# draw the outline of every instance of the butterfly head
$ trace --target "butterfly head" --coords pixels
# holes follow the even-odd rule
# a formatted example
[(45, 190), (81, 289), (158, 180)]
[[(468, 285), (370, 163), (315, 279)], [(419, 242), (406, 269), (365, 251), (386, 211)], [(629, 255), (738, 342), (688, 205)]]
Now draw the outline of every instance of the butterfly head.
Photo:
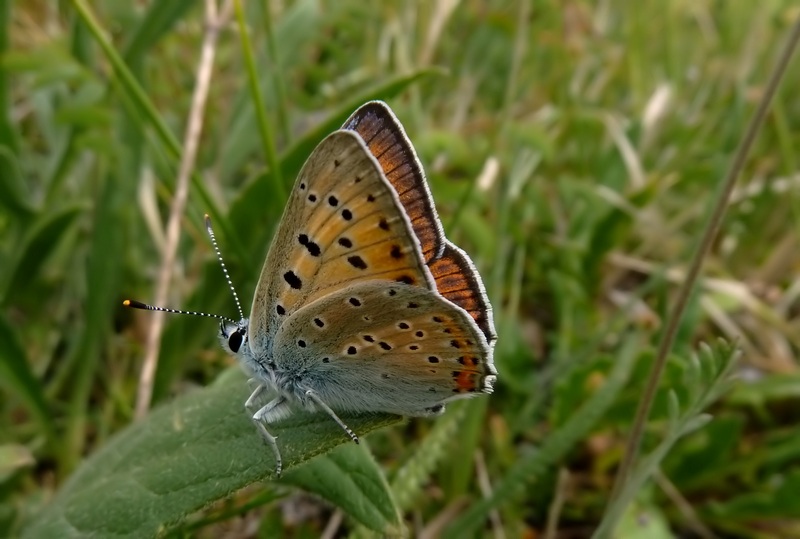
[(230, 354), (238, 358), (248, 350), (248, 325), (249, 323), (247, 319), (242, 319), (237, 323), (227, 320), (223, 320), (220, 324), (219, 337), (222, 347)]
[(228, 353), (235, 358), (260, 380), (265, 381), (272, 381), (274, 378), (274, 364), (270, 361), (261, 358), (257, 359), (254, 355), (249, 340), (249, 319), (244, 318), (237, 322), (230, 320), (223, 320), (220, 325), (219, 334), (219, 338), (222, 348)]

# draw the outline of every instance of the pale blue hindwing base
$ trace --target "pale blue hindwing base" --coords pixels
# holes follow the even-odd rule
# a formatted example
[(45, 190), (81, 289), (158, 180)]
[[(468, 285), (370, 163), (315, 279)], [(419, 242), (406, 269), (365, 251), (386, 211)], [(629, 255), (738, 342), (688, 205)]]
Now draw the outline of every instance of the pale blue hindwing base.
[[(304, 391), (311, 389), (334, 410), (384, 412), (410, 416), (431, 414), (431, 408), (449, 401), (474, 395), (479, 392), (455, 392), (454, 371), (473, 370), (480, 392), (491, 392), (496, 373), (491, 358), (491, 350), (482, 333), (467, 313), (435, 293), (424, 288), (380, 281), (370, 281), (330, 295), (301, 308), (283, 324), (276, 335), (274, 346), (275, 382), (277, 389), (297, 402), (304, 402)], [(345, 323), (349, 329), (346, 333), (340, 329)], [(398, 324), (409, 327), (401, 331), (397, 329)], [(470, 368), (469, 358), (478, 358)], [(424, 337), (415, 337), (418, 331)]]

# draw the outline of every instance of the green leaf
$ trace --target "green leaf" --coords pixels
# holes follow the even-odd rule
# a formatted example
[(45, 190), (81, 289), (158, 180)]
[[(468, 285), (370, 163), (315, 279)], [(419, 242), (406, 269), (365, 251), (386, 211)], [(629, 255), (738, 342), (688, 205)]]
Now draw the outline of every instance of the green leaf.
[(671, 418), (668, 429), (660, 443), (648, 454), (640, 459), (625, 481), (617, 488), (618, 494), (611, 500), (598, 527), (595, 531), (593, 537), (604, 538), (612, 536), (625, 512), (646, 483), (661, 466), (663, 461), (681, 437), (707, 424), (711, 417), (701, 411), (716, 400), (730, 384), (730, 373), (739, 352), (733, 345), (719, 338), (713, 345), (700, 342), (699, 353), (688, 363), (695, 365), (693, 374), (687, 377), (688, 393), (694, 397), (683, 406), (683, 411), (677, 409), (679, 405), (674, 392), (670, 392), (674, 410), (671, 414), (679, 414)]
[[(441, 460), (446, 456), (452, 461), (463, 463), (463, 454), (456, 453), (463, 445), (468, 450), (474, 453), (476, 443), (468, 435), (464, 424), (466, 415), (469, 405), (481, 401), (485, 403), (487, 399), (481, 399), (467, 403), (463, 402), (450, 404), (448, 412), (438, 419), (433, 427), (419, 446), (410, 457), (394, 475), (391, 486), (399, 507), (403, 510), (407, 510), (413, 507), (413, 502), (418, 499), (425, 486), (430, 482), (433, 473), (439, 465)], [(485, 416), (485, 412), (476, 415), (481, 419)], [(459, 443), (456, 449), (456, 439)]]
[(730, 520), (736, 522), (745, 522), (749, 520), (758, 522), (770, 517), (774, 518), (795, 519), (800, 512), (800, 470), (795, 469), (782, 474), (760, 491), (744, 492), (725, 501), (710, 501), (705, 511), (721, 520)]
[(328, 454), (319, 457), (306, 464), (286, 473), (280, 482), (293, 485), (315, 493), (341, 508), (352, 517), (371, 530), (382, 532), (389, 531), (397, 532), (400, 521), (399, 513), (381, 469), (365, 446), (347, 443), (338, 447)]
[(132, 32), (124, 49), (125, 60), (130, 63), (135, 59), (142, 59), (146, 53), (154, 48), (162, 37), (169, 34), (170, 30), (174, 28), (195, 4), (191, 2), (153, 2), (148, 8), (139, 25)]
[(508, 472), (496, 482), (491, 495), (472, 505), (446, 528), (442, 535), (447, 538), (464, 537), (475, 533), (487, 518), (491, 510), (509, 502), (521, 492), (526, 483), (540, 478), (547, 470), (551, 469), (581, 440), (588, 434), (613, 403), (628, 379), (634, 362), (638, 357), (636, 352), (641, 344), (633, 336), (626, 343), (620, 354), (619, 360), (613, 367), (603, 386), (582, 405), (575, 412), (563, 426), (553, 433), (542, 443), (541, 447), (517, 460)]
[(31, 451), (27, 446), (19, 444), (4, 444), (0, 446), (0, 486), (4, 483), (11, 477), (21, 469), (31, 467), (35, 464), (35, 459)]
[(664, 513), (657, 505), (639, 503), (637, 504), (632, 504), (625, 513), (618, 530), (616, 537), (629, 539), (672, 539), (676, 536), (671, 532), (668, 519)]
[(30, 200), (30, 196), (26, 187), (24, 179), (21, 174), (15, 153), (8, 144), (0, 140), (0, 178), (4, 179), (0, 183), (0, 203), (4, 208), (18, 217), (29, 217), (34, 211), (34, 207)]
[(30, 289), (30, 283), (36, 283), (35, 279), (42, 265), (48, 256), (56, 249), (59, 242), (74, 220), (84, 210), (74, 205), (66, 208), (43, 215), (40, 219), (31, 226), (30, 232), (26, 234), (23, 246), (19, 248), (19, 254), (16, 260), (9, 264), (7, 281), (0, 292), (0, 302), (7, 302), (11, 300), (12, 296), (19, 295)]
[(800, 398), (800, 372), (790, 373), (771, 374), (757, 380), (749, 380), (745, 383), (738, 384), (727, 397), (726, 401), (737, 406), (750, 406), (756, 408), (763, 408), (769, 404), (783, 401), (790, 402), (794, 399)]
[[(148, 418), (125, 429), (79, 467), (51, 502), (24, 531), (23, 537), (74, 537), (88, 535), (126, 537), (152, 536), (179, 522), (191, 513), (248, 485), (274, 477), (275, 463), (272, 454), (259, 437), (243, 407), (249, 391), (243, 373), (236, 367), (226, 372), (211, 386), (181, 396), (168, 405), (155, 409)], [(299, 412), (270, 428), (277, 437), (287, 475), (293, 468), (344, 443), (352, 442), (327, 415)], [(397, 416), (362, 414), (342, 417), (355, 432), (362, 436), (374, 430), (399, 421)], [(375, 465), (371, 461), (359, 469), (357, 459), (350, 454), (346, 466), (354, 476)], [(367, 480), (360, 488), (367, 490)]]
[(41, 384), (31, 368), (26, 355), (24, 347), (14, 330), (4, 316), (0, 315), (0, 378), (4, 387), (9, 387), (16, 390), (42, 425), (48, 436), (52, 436), (52, 427), (51, 414), (48, 407)]
[[(18, 134), (15, 124), (12, 120), (12, 104), (10, 82), (12, 77), (6, 69), (0, 69), (0, 147), (8, 147), (10, 155), (17, 155), (19, 148)], [(11, 8), (11, 2), (0, 2), (0, 57), (5, 58), (10, 50)], [(8, 172), (1, 168), (0, 172)], [(7, 176), (3, 175), (0, 177), (4, 178)]]

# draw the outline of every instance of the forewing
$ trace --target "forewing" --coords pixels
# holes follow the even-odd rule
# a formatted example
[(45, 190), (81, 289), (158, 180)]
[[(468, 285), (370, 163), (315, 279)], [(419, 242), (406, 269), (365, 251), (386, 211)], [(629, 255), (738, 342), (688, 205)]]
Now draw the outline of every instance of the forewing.
[(443, 230), (418, 157), (400, 122), (386, 104), (379, 101), (371, 101), (362, 106), (345, 122), (343, 129), (353, 130), (359, 134), (372, 154), (377, 160), (387, 178), (396, 191), (420, 243), (426, 263), (441, 256), (445, 241)]
[(357, 132), (380, 165), (384, 174), (396, 191), (420, 243), (425, 261), (434, 277), (439, 293), (468, 312), (480, 328), (491, 346), (496, 339), (491, 309), (481, 278), (467, 254), (446, 239), (418, 157), (400, 122), (386, 104), (379, 101), (373, 101), (361, 106), (345, 123), (343, 128)]
[(267, 352), (273, 337), (279, 326), (300, 307), (324, 296), (368, 280), (383, 279), (389, 282), (401, 282), (432, 289), (435, 285), (424, 263), (420, 247), (396, 193), (384, 176), (379, 165), (358, 135), (349, 131), (341, 130), (330, 135), (318, 145), (307, 161), (297, 178), (265, 263), (256, 289), (250, 320), (250, 346), (257, 357)]

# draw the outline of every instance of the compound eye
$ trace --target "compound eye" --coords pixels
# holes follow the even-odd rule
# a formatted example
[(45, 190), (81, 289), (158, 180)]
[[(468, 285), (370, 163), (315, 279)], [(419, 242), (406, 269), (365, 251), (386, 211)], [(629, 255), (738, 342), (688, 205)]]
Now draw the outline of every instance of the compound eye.
[(228, 343), (229, 347), (233, 353), (238, 353), (239, 350), (243, 342), (243, 336), (241, 332), (237, 330), (232, 333), (228, 339)]

